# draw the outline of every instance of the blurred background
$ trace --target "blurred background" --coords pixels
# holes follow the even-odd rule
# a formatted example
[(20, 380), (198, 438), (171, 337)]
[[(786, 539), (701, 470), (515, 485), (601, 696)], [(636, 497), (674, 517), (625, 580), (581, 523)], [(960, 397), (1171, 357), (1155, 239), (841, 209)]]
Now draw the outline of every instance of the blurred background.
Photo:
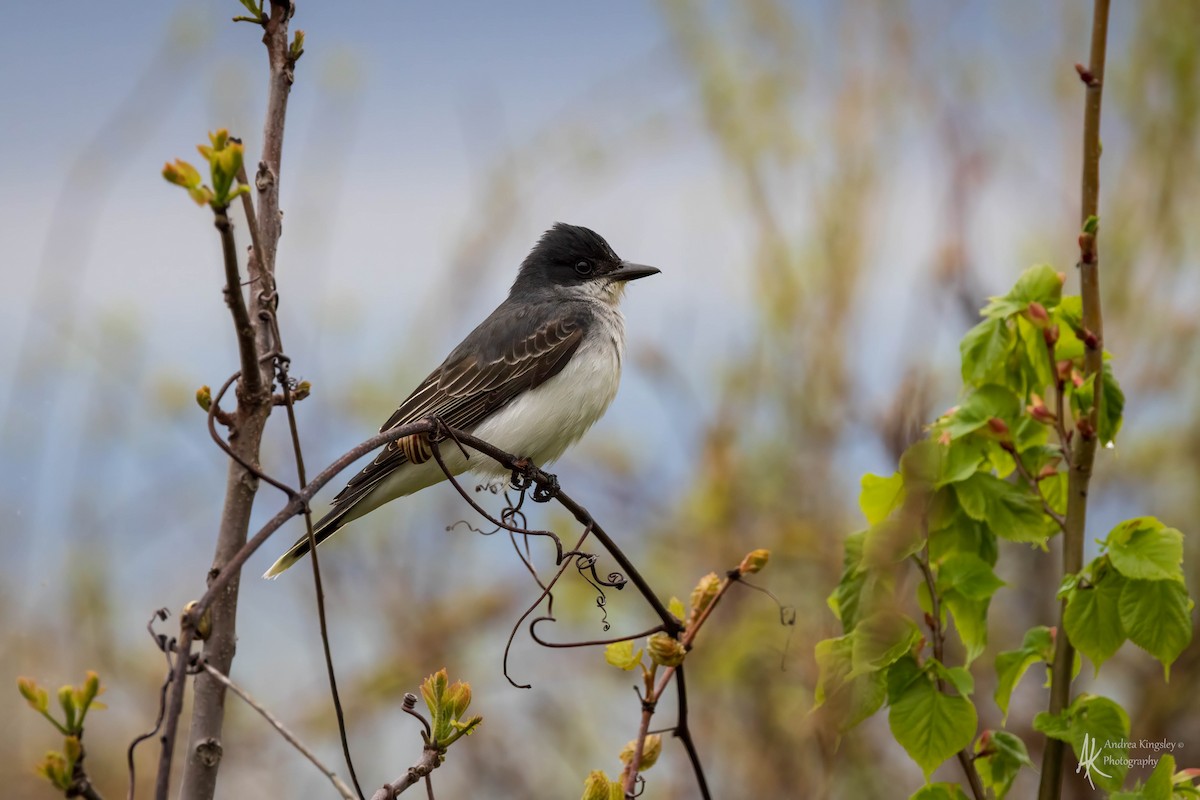
[[(815, 641), (841, 632), (823, 600), (838, 580), (844, 536), (862, 524), (855, 503), (862, 472), (887, 473), (927, 419), (956, 400), (958, 341), (989, 294), (1006, 291), (1024, 266), (1047, 261), (1076, 279), (1082, 92), (1072, 64), (1087, 59), (1090, 3), (865, 2), (393, 3), (301, 3), (292, 26), (308, 33), (289, 109), (282, 178), (281, 323), (294, 375), (314, 384), (298, 415), (310, 473), (371, 434), (404, 396), (502, 296), (534, 239), (557, 219), (597, 229), (623, 257), (661, 267), (663, 275), (632, 287), (625, 304), (630, 352), (620, 396), (603, 421), (555, 469), (566, 489), (595, 513), (664, 596), (685, 597), (701, 574), (728, 569), (756, 546), (774, 553), (760, 581), (798, 611), (791, 629), (765, 595), (734, 591), (689, 659), (692, 727), (716, 797), (907, 797), (923, 779), (876, 716), (840, 742), (811, 715)], [(110, 709), (88, 718), (89, 768), (109, 797), (125, 793), (124, 747), (153, 723), (164, 664), (144, 627), (156, 607), (180, 608), (203, 591), (224, 490), (225, 458), (210, 441), (193, 392), (238, 368), (212, 217), (159, 177), (160, 167), (225, 125), (257, 160), (266, 83), (265, 51), (234, 0), (8, 5), (0, 31), (0, 88), (9, 145), (0, 152), (0, 376), (0, 714), (0, 783), (8, 797), (53, 797), (31, 765), (59, 741), (11, 687), (17, 674), (57, 686), (99, 670)], [(503, 535), (483, 537), (454, 522), (476, 519), (447, 485), (382, 509), (321, 550), (334, 646), (360, 778), (375, 788), (415, 761), (421, 741), (399, 698), (440, 666), (470, 683), (484, 724), (435, 775), (439, 797), (577, 797), (589, 769), (619, 773), (618, 751), (638, 727), (632, 676), (605, 665), (601, 650), (544, 650), (519, 633), (509, 671), (533, 689), (512, 689), (500, 671), (505, 640), (536, 589)], [(1101, 251), (1107, 342), (1129, 400), (1119, 448), (1100, 455), (1088, 541), (1124, 517), (1150, 512), (1188, 533), (1200, 511), (1200, 368), (1196, 310), (1200, 297), (1200, 5), (1187, 0), (1113, 4), (1104, 106)], [(270, 583), (256, 578), (302, 530), (295, 520), (250, 561), (243, 585), (235, 677), (343, 773), (307, 567)], [(1165, 686), (1158, 663), (1128, 644), (1095, 682), (1085, 667), (1078, 688), (1109, 694), (1131, 710), (1133, 737), (1182, 741), (1181, 767), (1200, 744), (1200, 648), (1185, 652)], [(329, 797), (325, 781), (245, 706), (231, 698), (219, 797)], [(999, 727), (990, 658), (1035, 624), (1054, 624), (1058, 557), (1007, 547), (997, 569), (1010, 585), (994, 598), (989, 652), (975, 669), (981, 727)], [(593, 589), (568, 575), (557, 601), (556, 640), (604, 636)], [(654, 799), (696, 796), (683, 749), (669, 740), (645, 790)], [(1047, 696), (1032, 672), (1016, 694), (1008, 726), (1040, 754), (1030, 723)], [(632, 591), (608, 595), (609, 635), (646, 628), (648, 612)], [(285, 420), (277, 414), (267, 432), (266, 467), (293, 479)], [(553, 507), (536, 507), (531, 524), (573, 530)], [(266, 520), (284, 499), (264, 485), (255, 520)], [(158, 750), (148, 743), (137, 760), (143, 794)], [(1028, 771), (1011, 796), (1032, 796), (1037, 778)], [(1189, 538), (1189, 583), (1200, 586), (1193, 538)], [(960, 779), (953, 761), (938, 776)]]

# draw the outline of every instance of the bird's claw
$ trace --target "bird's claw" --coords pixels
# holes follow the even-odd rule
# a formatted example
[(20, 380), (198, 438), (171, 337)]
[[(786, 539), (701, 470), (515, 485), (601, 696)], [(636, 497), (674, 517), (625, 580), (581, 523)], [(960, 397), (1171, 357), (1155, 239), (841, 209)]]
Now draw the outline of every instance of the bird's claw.
[(543, 503), (554, 498), (560, 492), (560, 485), (556, 475), (542, 472), (527, 458), (521, 458), (513, 464), (511, 483), (516, 490), (524, 492), (532, 488), (531, 498), (536, 502)]
[(535, 502), (544, 503), (554, 498), (560, 492), (560, 486), (556, 475), (544, 473), (545, 480), (535, 482), (532, 498)]

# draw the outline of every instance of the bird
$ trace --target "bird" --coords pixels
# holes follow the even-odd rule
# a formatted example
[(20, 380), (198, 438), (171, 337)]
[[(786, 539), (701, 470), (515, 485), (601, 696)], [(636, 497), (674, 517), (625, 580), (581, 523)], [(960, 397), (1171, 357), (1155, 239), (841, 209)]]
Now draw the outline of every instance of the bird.
[[(524, 259), (507, 296), (399, 406), (379, 431), (433, 417), (541, 467), (554, 462), (605, 413), (617, 394), (625, 345), (625, 324), (619, 305), (628, 282), (660, 273), (660, 269), (620, 259), (602, 236), (587, 228), (559, 222), (544, 233)], [(334, 497), (330, 511), (313, 527), (318, 546), (347, 524), (389, 502), (446, 480), (423, 434), (392, 441)], [(511, 472), (480, 453), (469, 459), (455, 446), (438, 451), (452, 475), (472, 470), (487, 483), (500, 484)], [(266, 571), (264, 578), (275, 578), (309, 553), (309, 538), (305, 534)]]

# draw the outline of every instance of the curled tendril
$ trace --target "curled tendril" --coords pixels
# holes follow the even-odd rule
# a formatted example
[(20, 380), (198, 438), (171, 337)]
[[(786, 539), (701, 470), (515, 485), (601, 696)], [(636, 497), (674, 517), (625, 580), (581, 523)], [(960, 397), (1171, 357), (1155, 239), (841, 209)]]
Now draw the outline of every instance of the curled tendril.
[(797, 612), (794, 606), (783, 604), (774, 593), (767, 589), (749, 582), (739, 575), (738, 582), (747, 587), (765, 594), (775, 602), (778, 608), (780, 617), (780, 624), (788, 628), (788, 632), (781, 655), (781, 661), (780, 665), (781, 671), (786, 671), (786, 661), (795, 627)]
[(661, 624), (644, 631), (630, 635), (600, 639), (566, 642), (554, 642), (543, 639), (536, 631), (536, 627), (539, 623), (546, 622), (554, 623), (558, 620), (552, 616), (542, 616), (531, 620), (529, 627), (530, 636), (536, 643), (547, 648), (562, 649), (607, 645), (642, 638), (664, 630)]
[(503, 529), (498, 526), (490, 530), (484, 530), (473, 525), (468, 521), (464, 519), (460, 519), (445, 528), (447, 532), (456, 530), (460, 526), (464, 526), (470, 532), (485, 536), (491, 536)]

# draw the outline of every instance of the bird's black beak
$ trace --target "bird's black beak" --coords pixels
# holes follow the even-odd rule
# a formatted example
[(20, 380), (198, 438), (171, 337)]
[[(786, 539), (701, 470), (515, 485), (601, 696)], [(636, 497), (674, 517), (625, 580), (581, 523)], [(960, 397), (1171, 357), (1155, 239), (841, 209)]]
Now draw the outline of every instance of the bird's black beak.
[(610, 280), (620, 282), (626, 282), (650, 276), (662, 272), (659, 269), (649, 266), (633, 263), (626, 261), (621, 261), (618, 267), (609, 274)]

